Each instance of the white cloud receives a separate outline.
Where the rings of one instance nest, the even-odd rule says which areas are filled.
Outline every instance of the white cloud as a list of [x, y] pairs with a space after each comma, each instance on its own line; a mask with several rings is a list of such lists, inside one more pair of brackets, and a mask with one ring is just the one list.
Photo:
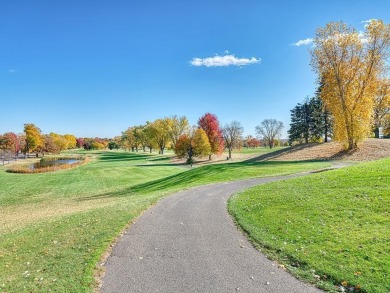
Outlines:
[[366, 27], [373, 21], [377, 21], [377, 19], [368, 19], [370, 20], [365, 20], [360, 22], [364, 24], [364, 27]]
[[198, 66], [213, 67], [234, 66], [246, 66], [246, 65], [259, 63], [262, 60], [259, 58], [254, 58], [256, 57], [248, 58], [237, 58], [235, 55], [231, 54], [229, 55], [221, 56], [217, 55], [213, 57], [203, 58], [194, 58], [190, 61], [190, 65], [200, 67]]
[[308, 39], [300, 40], [297, 42], [292, 44], [292, 45], [297, 46], [309, 45], [313, 43], [313, 39], [311, 38], [306, 38]]

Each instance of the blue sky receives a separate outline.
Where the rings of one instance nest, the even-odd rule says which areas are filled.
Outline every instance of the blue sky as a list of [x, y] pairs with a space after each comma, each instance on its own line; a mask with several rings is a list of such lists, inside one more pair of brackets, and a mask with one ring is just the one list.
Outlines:
[[[222, 124], [238, 119], [244, 127], [246, 135], [255, 133], [254, 129], [263, 119], [274, 118], [285, 122], [284, 138], [289, 127], [291, 109], [306, 97], [313, 95], [316, 88], [315, 76], [310, 67], [309, 45], [295, 46], [295, 42], [313, 37], [316, 29], [331, 21], [343, 21], [359, 30], [365, 29], [362, 21], [374, 18], [390, 22], [390, 1], [333, 1], [228, 1], [168, 1], [73, 1], [12, 1], [0, 0], [0, 134], [9, 131], [22, 132], [24, 123], [35, 123], [44, 132], [70, 133], [80, 137], [112, 137], [118, 135], [128, 127], [174, 114], [187, 116], [193, 125], [206, 111], [216, 114]], [[230, 66], [213, 66], [216, 60]]]

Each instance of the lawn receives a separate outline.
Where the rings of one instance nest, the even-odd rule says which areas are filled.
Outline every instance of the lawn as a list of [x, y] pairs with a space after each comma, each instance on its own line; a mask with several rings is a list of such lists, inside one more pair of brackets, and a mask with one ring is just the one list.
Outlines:
[[242, 148], [241, 150], [237, 151], [236, 150], [233, 154], [234, 157], [234, 154], [244, 154], [257, 155], [261, 155], [266, 154], [272, 152], [276, 150], [281, 150], [287, 148], [283, 146], [279, 146], [281, 147], [276, 147], [272, 149], [264, 147], [252, 148]]
[[323, 288], [334, 291], [335, 285], [340, 289], [351, 290], [355, 292], [390, 292], [390, 158], [342, 169], [319, 173], [304, 177], [254, 187], [232, 197], [229, 202], [229, 210], [256, 245], [266, 253], [280, 262], [293, 274], [316, 283]]
[[304, 162], [288, 163], [278, 162], [250, 163], [242, 162], [207, 165], [191, 169], [185, 166], [170, 164], [169, 156], [144, 153], [128, 153], [117, 151], [95, 152], [84, 153], [92, 157], [91, 163], [72, 169], [40, 174], [14, 174], [5, 172], [7, 166], [0, 168], [0, 292], [40, 292], [44, 291], [71, 292], [91, 292], [95, 284], [94, 275], [99, 259], [113, 241], [127, 225], [161, 197], [175, 191], [193, 186], [215, 182], [292, 173], [325, 167], [329, 163], [319, 162]]

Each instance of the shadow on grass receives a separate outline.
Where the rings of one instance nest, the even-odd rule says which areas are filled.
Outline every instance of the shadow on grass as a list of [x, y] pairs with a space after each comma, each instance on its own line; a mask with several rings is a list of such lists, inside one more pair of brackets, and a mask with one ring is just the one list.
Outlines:
[[115, 152], [109, 153], [111, 152], [103, 152], [99, 158], [99, 161], [107, 162], [112, 161], [126, 161], [145, 160], [151, 157], [150, 155], [134, 153]]
[[[173, 175], [139, 184], [117, 191], [105, 193], [78, 199], [80, 201], [97, 199], [100, 198], [117, 197], [128, 196], [153, 192], [159, 192], [167, 190], [178, 190], [178, 189], [196, 185], [192, 183], [205, 184], [226, 181], [226, 174], [239, 174], [240, 169], [249, 167], [268, 168], [278, 167], [298, 164], [315, 162], [320, 162], [317, 160], [310, 160], [306, 161], [273, 161], [251, 162], [243, 162], [219, 164], [208, 165], [192, 169]], [[233, 178], [238, 180], [256, 177], [257, 176], [248, 176]], [[144, 165], [148, 167], [153, 167], [157, 165]], [[281, 173], [274, 173], [275, 177]], [[167, 166], [167, 164], [163, 164], [162, 166]], [[265, 173], [264, 176], [268, 176]]]
[[163, 156], [165, 157], [159, 157], [148, 159], [148, 161], [153, 162], [168, 161], [170, 160], [170, 157]]

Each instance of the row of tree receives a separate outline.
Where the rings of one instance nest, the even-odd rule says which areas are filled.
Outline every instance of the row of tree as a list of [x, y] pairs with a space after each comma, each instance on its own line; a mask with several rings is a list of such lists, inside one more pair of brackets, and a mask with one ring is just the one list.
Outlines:
[[158, 149], [160, 154], [164, 153], [165, 148], [169, 147], [174, 150], [178, 157], [182, 158], [186, 158], [188, 163], [192, 163], [194, 157], [201, 157], [208, 156], [210, 160], [212, 155], [220, 155], [226, 148], [228, 152], [228, 158], [230, 159], [232, 155], [232, 151], [243, 146], [250, 147], [259, 147], [261, 144], [273, 148], [277, 142], [283, 128], [282, 122], [272, 119], [266, 119], [260, 125], [256, 127], [256, 132], [261, 141], [251, 136], [245, 140], [242, 138], [243, 128], [239, 121], [233, 121], [221, 126], [217, 117], [215, 114], [207, 113], [199, 118], [197, 125], [190, 126], [188, 120], [185, 116], [174, 116], [157, 119], [152, 122], [148, 122], [144, 125], [133, 126], [122, 132], [122, 136], [114, 138], [115, 146], [134, 151], [141, 149], [146, 150]]
[[15, 155], [22, 153], [26, 154], [31, 152], [38, 153], [59, 153], [64, 150], [80, 147], [79, 142], [80, 139], [76, 139], [75, 135], [68, 134], [62, 135], [52, 132], [48, 134], [43, 134], [38, 126], [32, 123], [24, 124], [24, 133], [16, 134], [12, 132], [8, 132], [0, 136], [0, 150], [1, 150], [10, 154]]
[[187, 158], [187, 162], [192, 162], [194, 157], [198, 157], [209, 156], [209, 160], [213, 154], [219, 155], [224, 151], [225, 147], [228, 149], [230, 159], [232, 150], [240, 147], [242, 138], [243, 128], [239, 122], [234, 121], [221, 127], [216, 114], [207, 113], [199, 119], [196, 126], [190, 126], [188, 119], [184, 116], [174, 116], [157, 119], [152, 122], [148, 122], [144, 125], [133, 126], [122, 132], [121, 140], [115, 139], [120, 147], [134, 151], [149, 148], [150, 152], [154, 149], [158, 149], [160, 154], [164, 153], [165, 148], [170, 147], [181, 158]]
[[0, 150], [15, 154], [22, 152], [26, 154], [32, 152], [37, 153], [58, 153], [64, 150], [78, 148], [83, 148], [87, 150], [110, 149], [121, 149], [137, 151], [141, 148], [144, 152], [148, 148], [151, 153], [153, 149], [157, 149], [161, 155], [168, 146], [181, 158], [186, 158], [189, 163], [193, 163], [193, 158], [208, 156], [211, 161], [212, 155], [220, 155], [227, 148], [229, 160], [232, 156], [232, 151], [243, 146], [253, 148], [263, 145], [271, 148], [280, 144], [279, 139], [283, 126], [282, 122], [272, 119], [266, 119], [255, 129], [259, 139], [249, 136], [243, 140], [243, 126], [236, 120], [221, 126], [216, 115], [208, 113], [199, 118], [197, 125], [190, 126], [188, 120], [185, 116], [174, 116], [157, 119], [144, 125], [133, 126], [122, 132], [122, 135], [112, 139], [90, 138], [78, 138], [70, 134], [61, 135], [56, 133], [43, 134], [36, 125], [29, 123], [24, 125], [24, 132], [17, 135], [11, 132], [0, 135]]

